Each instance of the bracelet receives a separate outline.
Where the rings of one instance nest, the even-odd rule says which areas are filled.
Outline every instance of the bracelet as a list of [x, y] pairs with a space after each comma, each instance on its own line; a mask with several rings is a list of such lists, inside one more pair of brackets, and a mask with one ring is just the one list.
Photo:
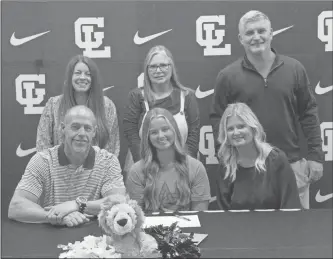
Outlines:
[[85, 210], [87, 205], [85, 203], [81, 203], [79, 208], [79, 212], [83, 214]]

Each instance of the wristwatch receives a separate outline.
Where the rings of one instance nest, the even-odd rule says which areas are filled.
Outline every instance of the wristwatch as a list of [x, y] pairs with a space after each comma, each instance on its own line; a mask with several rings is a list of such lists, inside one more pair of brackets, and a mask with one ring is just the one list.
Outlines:
[[79, 207], [79, 211], [80, 213], [84, 213], [84, 211], [87, 206], [87, 198], [83, 197], [84, 196], [80, 196], [76, 198], [76, 203], [77, 203]]

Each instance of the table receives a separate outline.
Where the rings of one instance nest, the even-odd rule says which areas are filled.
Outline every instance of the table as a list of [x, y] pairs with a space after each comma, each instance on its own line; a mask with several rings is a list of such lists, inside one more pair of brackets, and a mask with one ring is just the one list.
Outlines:
[[[253, 257], [258, 258], [269, 257], [332, 258], [332, 210], [318, 210], [299, 211], [231, 212], [202, 212], [198, 213], [201, 224], [201, 228], [183, 228], [184, 232], [208, 233], [208, 237], [200, 244], [202, 258], [223, 257]], [[26, 224], [12, 221], [8, 219], [3, 219], [2, 226], [2, 257], [30, 257], [57, 258], [62, 250], [57, 248], [58, 244], [66, 244], [76, 241], [82, 241], [84, 236], [91, 235], [100, 236], [101, 232], [96, 221], [74, 228], [56, 227], [45, 224]]]

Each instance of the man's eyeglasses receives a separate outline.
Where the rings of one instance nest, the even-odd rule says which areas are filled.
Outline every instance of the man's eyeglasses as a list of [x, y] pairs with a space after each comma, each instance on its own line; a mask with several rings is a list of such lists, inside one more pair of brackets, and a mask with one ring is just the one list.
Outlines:
[[163, 72], [166, 72], [169, 68], [170, 64], [160, 64], [158, 65], [150, 65], [148, 66], [148, 70], [151, 72], [156, 72], [158, 68]]

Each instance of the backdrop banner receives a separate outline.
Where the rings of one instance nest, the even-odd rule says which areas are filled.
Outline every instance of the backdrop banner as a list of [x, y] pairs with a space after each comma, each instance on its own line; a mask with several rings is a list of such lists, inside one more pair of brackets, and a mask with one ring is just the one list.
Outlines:
[[[200, 159], [206, 167], [210, 179], [212, 196], [215, 196], [217, 167], [212, 130], [209, 121], [209, 108], [211, 104], [216, 76], [221, 69], [244, 55], [244, 51], [238, 39], [238, 22], [242, 15], [250, 10], [259, 10], [267, 14], [271, 21], [274, 34], [272, 45], [278, 52], [297, 59], [305, 66], [316, 98], [318, 102], [322, 136], [325, 155], [324, 174], [321, 180], [311, 185], [310, 194], [311, 208], [332, 208], [332, 164], [333, 156], [332, 83], [333, 19], [332, 2], [281, 2], [266, 2], [184, 1], [93, 1], [71, 1], [25, 2], [3, 1], [1, 11], [2, 78], [1, 82], [2, 122], [2, 164], [1, 168], [2, 212], [7, 215], [9, 201], [17, 184], [20, 179], [29, 160], [35, 152], [36, 131], [40, 116], [47, 100], [51, 97], [61, 94], [67, 64], [73, 55], [82, 54], [94, 59], [101, 71], [104, 83], [105, 95], [113, 100], [117, 108], [121, 137], [121, 149], [119, 160], [123, 166], [128, 147], [123, 135], [122, 121], [127, 97], [130, 90], [143, 84], [143, 63], [148, 50], [155, 45], [164, 45], [171, 50], [175, 58], [175, 62], [182, 84], [195, 90], [200, 110], [201, 125], [200, 134]], [[301, 141], [302, 153], [306, 154], [306, 145], [303, 135]]]

